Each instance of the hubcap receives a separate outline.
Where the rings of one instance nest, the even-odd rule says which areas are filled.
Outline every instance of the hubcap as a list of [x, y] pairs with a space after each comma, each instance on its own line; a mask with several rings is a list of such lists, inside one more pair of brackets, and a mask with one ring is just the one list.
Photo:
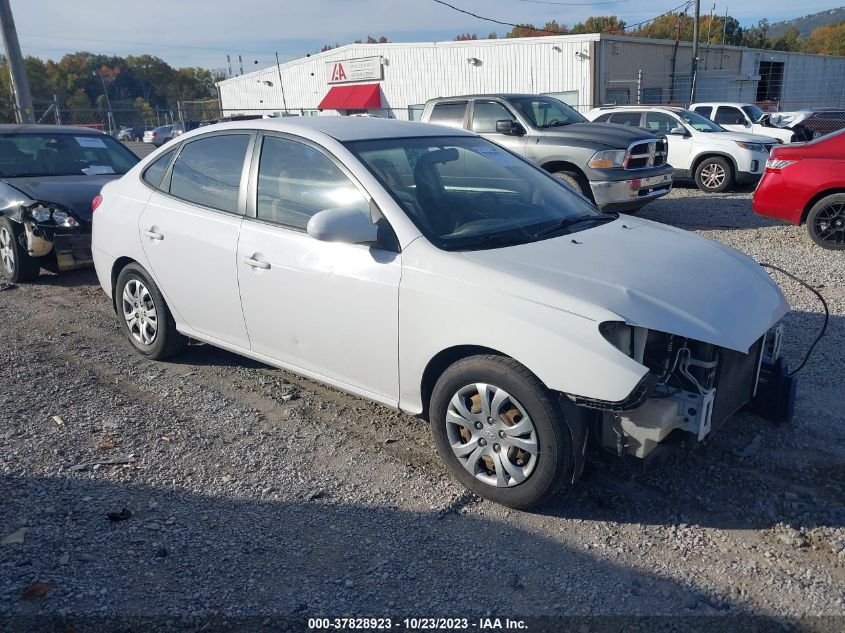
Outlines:
[[5, 226], [0, 229], [0, 258], [7, 273], [12, 275], [15, 271], [15, 251], [13, 241], [13, 237]]
[[703, 183], [706, 187], [711, 189], [720, 187], [724, 183], [726, 176], [725, 169], [720, 165], [712, 162], [704, 167], [701, 172], [701, 178]]
[[158, 326], [157, 311], [149, 291], [141, 281], [136, 279], [131, 279], [124, 287], [122, 298], [122, 310], [131, 336], [138, 342], [144, 345], [152, 345], [156, 339]]
[[484, 383], [474, 383], [461, 388], [451, 399], [445, 421], [448, 440], [452, 450], [461, 464], [469, 473], [486, 484], [498, 487], [510, 487], [520, 484], [530, 476], [536, 466], [539, 450], [535, 426], [523, 406], [512, 396], [503, 389]]
[[845, 245], [845, 202], [840, 203], [833, 203], [825, 207], [814, 217], [813, 228], [817, 236], [822, 240], [828, 243], [836, 245]]

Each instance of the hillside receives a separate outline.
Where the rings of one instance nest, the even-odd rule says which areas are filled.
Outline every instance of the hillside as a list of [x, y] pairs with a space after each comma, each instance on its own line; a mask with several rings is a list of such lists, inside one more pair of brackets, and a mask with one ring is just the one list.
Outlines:
[[779, 36], [791, 26], [795, 26], [798, 30], [801, 36], [807, 37], [813, 29], [831, 24], [836, 24], [845, 21], [845, 6], [840, 8], [828, 10], [821, 12], [790, 20], [770, 24], [767, 36], [774, 38]]

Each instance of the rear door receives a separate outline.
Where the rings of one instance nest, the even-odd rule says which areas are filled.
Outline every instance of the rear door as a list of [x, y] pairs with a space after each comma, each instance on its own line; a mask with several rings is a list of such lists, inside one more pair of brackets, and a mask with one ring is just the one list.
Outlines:
[[209, 133], [184, 143], [158, 188], [154, 190], [139, 220], [140, 236], [152, 273], [171, 306], [186, 324], [201, 334], [237, 347], [248, 348], [249, 343], [241, 309], [236, 266], [236, 250], [245, 207], [247, 170], [245, 160], [253, 144], [254, 134], [248, 131]]
[[503, 134], [496, 131], [496, 125], [498, 121], [509, 121], [513, 123], [518, 123], [518, 118], [506, 106], [494, 100], [475, 100], [472, 105], [470, 117], [470, 130], [522, 156], [526, 156], [527, 135], [513, 135]]

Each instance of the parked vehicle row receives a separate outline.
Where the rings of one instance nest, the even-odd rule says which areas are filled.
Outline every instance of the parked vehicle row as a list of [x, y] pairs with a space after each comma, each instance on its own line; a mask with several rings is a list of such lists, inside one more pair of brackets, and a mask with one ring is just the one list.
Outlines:
[[316, 117], [233, 122], [190, 132], [143, 160], [121, 179], [106, 185], [95, 202], [93, 248], [96, 273], [132, 346], [142, 355], [159, 360], [179, 351], [190, 337], [306, 376], [429, 420], [437, 451], [456, 478], [471, 491], [505, 505], [524, 509], [544, 502], [564, 483], [579, 479], [588, 445], [642, 458], [678, 440], [694, 445], [755, 396], [771, 401], [791, 392], [780, 361], [781, 319], [789, 307], [777, 286], [755, 261], [725, 246], [667, 226], [597, 210], [587, 199], [525, 157], [462, 129], [371, 118]]
[[772, 115], [765, 112], [755, 104], [742, 103], [710, 102], [692, 103], [688, 109], [711, 120], [729, 131], [762, 135], [774, 138], [783, 143], [811, 140], [811, 135], [805, 137], [800, 131], [788, 126], [779, 126], [772, 122]]
[[598, 206], [600, 210], [635, 212], [649, 202], [665, 195], [672, 189], [672, 168], [667, 162], [666, 142], [664, 138], [641, 129], [633, 130], [624, 126], [593, 124], [571, 107], [555, 98], [528, 94], [493, 94], [434, 99], [427, 102], [421, 116], [421, 121], [472, 131], [528, 159], [559, 178]]

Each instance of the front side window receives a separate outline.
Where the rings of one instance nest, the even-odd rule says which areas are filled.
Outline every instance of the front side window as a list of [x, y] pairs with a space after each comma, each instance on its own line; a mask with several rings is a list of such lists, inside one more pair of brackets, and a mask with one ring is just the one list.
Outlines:
[[119, 142], [109, 136], [97, 134], [49, 133], [20, 133], [0, 134], [0, 177], [12, 177], [92, 176], [124, 174], [139, 162], [138, 158]]
[[250, 138], [250, 134], [224, 134], [205, 137], [186, 143], [175, 162], [171, 173], [170, 194], [192, 203], [230, 213], [239, 213], [238, 202], [241, 176]]
[[[597, 211], [592, 205], [549, 174], [483, 138], [482, 137], [427, 137], [357, 141], [345, 144], [375, 176], [426, 237], [436, 246], [445, 250], [468, 250], [497, 247], [535, 241], [554, 234], [556, 230], [579, 230], [612, 218]], [[580, 220], [570, 228], [565, 220], [576, 217]]]
[[480, 134], [487, 133], [496, 133], [496, 122], [502, 120], [515, 121], [514, 117], [505, 107], [498, 103], [494, 102], [475, 102], [473, 110], [473, 114], [472, 131]]
[[644, 127], [650, 131], [660, 134], [667, 134], [672, 130], [678, 127], [682, 127], [680, 123], [670, 115], [660, 112], [647, 112], [646, 115], [645, 125]]
[[369, 216], [369, 202], [333, 161], [320, 151], [308, 145], [287, 139], [269, 136], [264, 138], [259, 165], [256, 210], [257, 219], [305, 231], [309, 219], [320, 211], [331, 208], [354, 207]]
[[514, 106], [529, 122], [533, 126], [540, 129], [564, 126], [574, 123], [583, 123], [588, 121], [571, 107], [556, 98], [539, 96], [537, 97], [513, 97], [506, 100]]
[[149, 165], [144, 172], [142, 177], [147, 183], [156, 188], [160, 188], [163, 177], [176, 149], [172, 149], [161, 156]]
[[765, 114], [765, 112], [761, 109], [755, 105], [750, 104], [748, 105], [742, 106], [742, 110], [747, 114], [751, 121], [756, 123], [760, 121]]
[[717, 109], [714, 121], [719, 124], [738, 125], [744, 125], [746, 122], [744, 115], [737, 107], [721, 106]]
[[444, 103], [438, 103], [433, 108], [429, 120], [430, 123], [435, 124], [458, 128], [463, 128], [467, 102]]

